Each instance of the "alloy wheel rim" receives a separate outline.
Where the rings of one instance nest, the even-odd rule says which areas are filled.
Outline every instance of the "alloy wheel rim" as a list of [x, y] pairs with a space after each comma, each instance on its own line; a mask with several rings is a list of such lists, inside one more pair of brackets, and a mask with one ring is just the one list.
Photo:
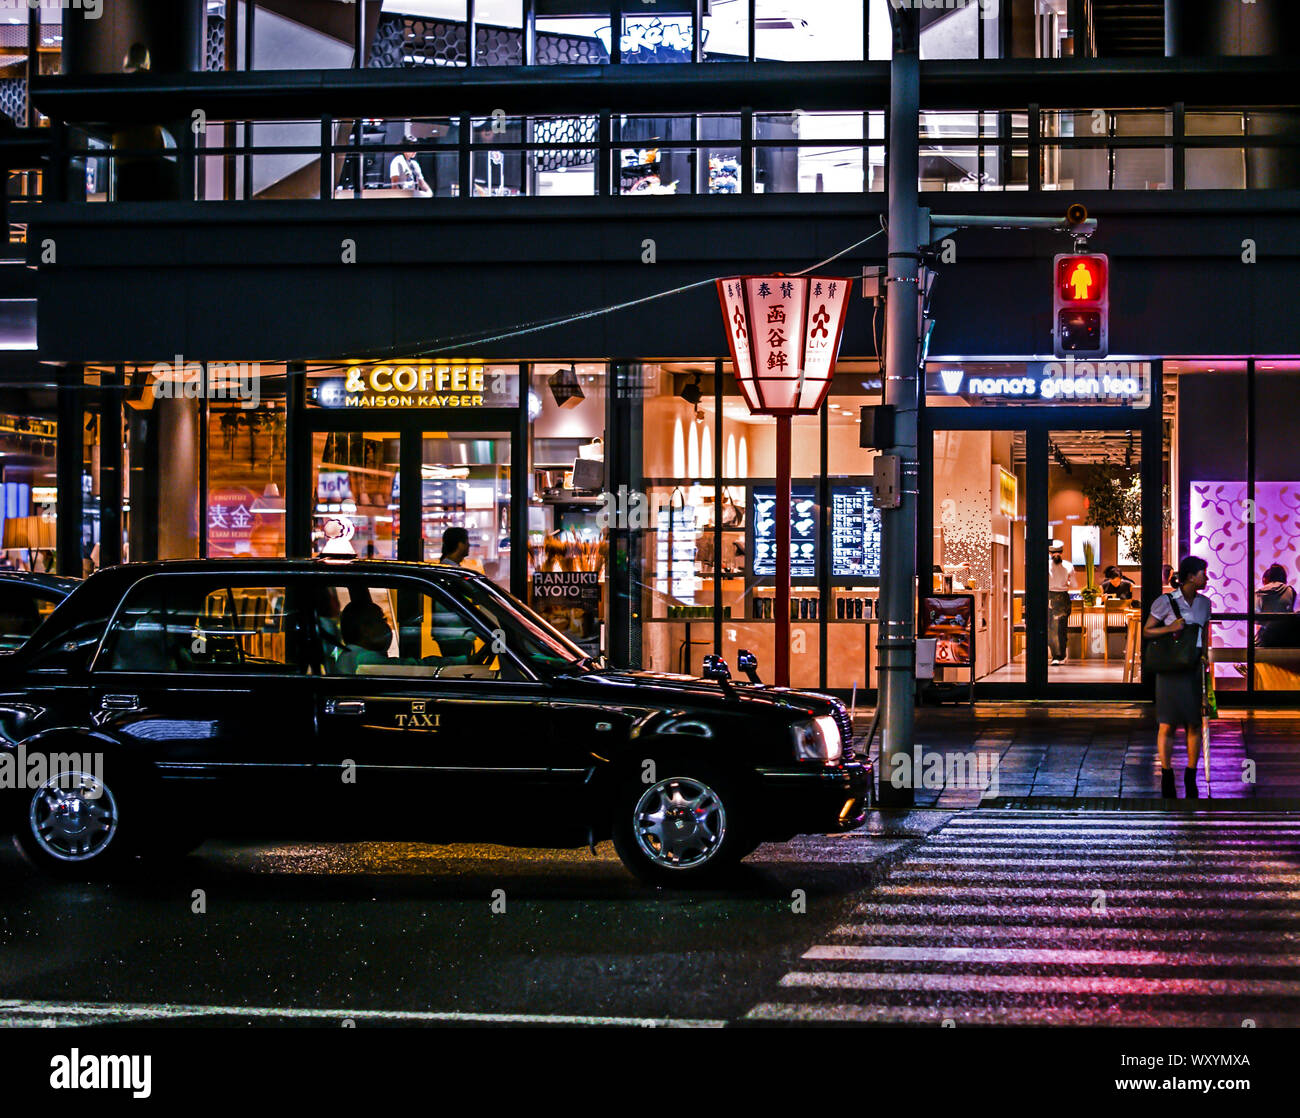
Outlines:
[[716, 853], [725, 838], [727, 821], [725, 809], [719, 795], [704, 782], [693, 778], [673, 777], [658, 782], [646, 790], [639, 799], [634, 810], [633, 829], [639, 849], [655, 866], [676, 870], [696, 868], [708, 862]]
[[44, 852], [60, 861], [73, 862], [87, 861], [101, 854], [114, 839], [118, 826], [118, 812], [115, 798], [107, 786], [92, 774], [79, 771], [62, 772], [44, 783], [33, 796], [29, 810], [30, 833]]

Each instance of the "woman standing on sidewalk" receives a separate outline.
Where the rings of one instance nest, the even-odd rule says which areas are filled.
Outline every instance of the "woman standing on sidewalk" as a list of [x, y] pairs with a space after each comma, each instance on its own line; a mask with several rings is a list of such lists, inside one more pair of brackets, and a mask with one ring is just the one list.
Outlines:
[[1161, 768], [1161, 796], [1168, 799], [1175, 798], [1175, 781], [1172, 769], [1172, 748], [1177, 727], [1185, 727], [1188, 759], [1184, 780], [1187, 799], [1199, 798], [1196, 782], [1196, 771], [1202, 745], [1202, 694], [1205, 666], [1208, 661], [1211, 602], [1201, 592], [1207, 585], [1207, 562], [1202, 558], [1186, 557], [1171, 580], [1175, 590], [1154, 601], [1143, 634], [1147, 640], [1180, 632], [1185, 628], [1196, 627], [1196, 645], [1201, 655], [1185, 670], [1159, 672], [1156, 676], [1156, 708], [1158, 725], [1158, 755]]

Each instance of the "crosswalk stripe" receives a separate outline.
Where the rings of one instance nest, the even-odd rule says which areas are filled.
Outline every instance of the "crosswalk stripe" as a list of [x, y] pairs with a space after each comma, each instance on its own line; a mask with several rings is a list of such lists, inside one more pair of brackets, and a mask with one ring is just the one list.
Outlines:
[[1011, 948], [869, 945], [818, 945], [802, 955], [805, 960], [845, 961], [952, 962], [991, 965], [1008, 963], [1077, 966], [1199, 966], [1215, 968], [1230, 967], [1273, 967], [1300, 968], [1300, 955], [1222, 954], [1207, 952], [1038, 948]]
[[[1109, 836], [1105, 839], [1024, 836], [1012, 839], [997, 837], [986, 841], [979, 838], [935, 836], [927, 840], [942, 848], [981, 848], [998, 847], [1013, 849], [1049, 846], [1085, 847], [1102, 850], [1114, 847], [1129, 847], [1134, 839], [1121, 836]], [[1289, 849], [1293, 846], [1300, 851], [1300, 835], [1284, 843], [1262, 838], [1242, 838], [1218, 836], [1190, 839], [1185, 836], [1162, 836], [1165, 842], [1183, 849], [1210, 851], [1223, 848], [1250, 848]]]
[[[1220, 861], [1208, 866], [1202, 858], [1193, 855], [1177, 858], [1168, 855], [1154, 856], [1134, 856], [1125, 857], [1109, 856], [1105, 859], [1035, 858], [1018, 858], [1013, 865], [1017, 870], [1030, 867], [1066, 869], [1080, 868], [1129, 869], [1156, 869], [1195, 866], [1218, 873], [1237, 872], [1249, 872], [1256, 868], [1263, 868], [1290, 871], [1296, 863], [1286, 861], [1267, 859], [1236, 859], [1225, 864]], [[956, 857], [937, 859], [923, 855], [908, 860], [907, 865], [918, 868], [969, 867], [1008, 867], [1007, 859], [996, 855], [963, 854]]]
[[[1000, 1025], [1008, 1023], [1008, 1010], [1002, 1007], [940, 1006], [913, 1007], [909, 1006], [809, 1003], [804, 1004], [762, 1003], [747, 1013], [747, 1020], [759, 1022], [788, 1022], [875, 1024], [941, 1024], [949, 1020], [955, 1025]], [[1102, 1026], [1194, 1028], [1241, 1028], [1246, 1018], [1258, 1027], [1291, 1028], [1300, 1026], [1300, 1013], [1160, 1011], [1042, 1007], [1017, 1007], [1012, 1011], [1015, 1023], [1020, 1025], [1095, 1027]]]
[[1157, 995], [1300, 997], [1300, 981], [1272, 979], [1240, 978], [1233, 979], [1120, 977], [1105, 975], [1096, 976], [959, 974], [924, 972], [794, 971], [781, 980], [781, 986], [836, 989], [963, 993]]
[[[1025, 824], [1039, 831], [1088, 829], [1100, 831], [1113, 829], [1134, 830], [1140, 829], [1173, 832], [1187, 828], [1210, 830], [1233, 829], [1259, 829], [1274, 833], [1292, 833], [1300, 830], [1300, 823], [1281, 824], [1255, 818], [1223, 818], [1220, 814], [1213, 818], [1194, 818], [1171, 820], [1161, 817], [1146, 819], [1136, 819], [1126, 815], [1117, 820], [1115, 816], [1098, 816], [1086, 819], [1065, 818], [1048, 820], [1026, 820]], [[991, 831], [1017, 829], [1013, 821], [1001, 817], [1007, 813], [997, 812], [998, 818], [972, 819], [959, 816], [945, 825], [945, 829], [953, 832], [967, 830]]]
[[[1262, 907], [1275, 902], [1300, 900], [1300, 890], [1279, 890], [1271, 892], [1227, 890], [1213, 892], [1179, 889], [1143, 889], [1110, 888], [1101, 890], [1107, 900], [1166, 900], [1172, 903], [1203, 901], [1207, 904], [1216, 905], [1229, 901], [1243, 903], [1255, 901]], [[975, 891], [970, 885], [886, 884], [875, 889], [875, 895], [881, 897], [899, 896], [913, 899], [921, 897], [943, 897], [970, 898]], [[1030, 886], [998, 886], [987, 889], [1000, 897], [1036, 897], [1091, 903], [1097, 889]]]
[[932, 924], [880, 923], [865, 922], [841, 925], [832, 930], [831, 935], [864, 939], [874, 937], [895, 939], [922, 938], [931, 943], [938, 938], [969, 939], [995, 939], [1005, 942], [1047, 939], [1084, 942], [1120, 940], [1149, 947], [1154, 943], [1169, 943], [1184, 947], [1190, 942], [1203, 940], [1222, 945], [1243, 946], [1263, 952], [1269, 947], [1287, 947], [1300, 944], [1300, 930], [1286, 931], [1246, 929], [1228, 932], [1222, 929], [1192, 928], [1154, 931], [1127, 927], [1074, 926], [1066, 928], [1060, 926], [1000, 924], [989, 925], [955, 924], [938, 929]]
[[1212, 834], [1228, 831], [1240, 831], [1244, 833], [1263, 833], [1271, 835], [1292, 835], [1300, 833], [1300, 824], [1293, 824], [1283, 827], [1248, 821], [1191, 821], [1176, 823], [1146, 822], [1127, 820], [1123, 822], [1096, 820], [1063, 822], [1039, 826], [1031, 824], [993, 823], [958, 825], [950, 824], [944, 829], [950, 834], [974, 834], [1025, 833], [1031, 826], [1035, 832], [1045, 834], [1068, 832], [1102, 834], [1107, 833]]
[[[902, 903], [880, 904], [868, 903], [857, 906], [853, 911], [860, 915], [888, 913], [919, 917], [931, 917], [939, 921], [959, 915], [994, 915], [1018, 918], [1044, 918], [1109, 920], [1183, 916], [1186, 923], [1187, 917], [1183, 910], [1157, 906], [1124, 906], [1107, 904], [1105, 915], [1093, 910], [1090, 905], [1080, 905], [1077, 910], [1066, 910], [1056, 905], [1002, 905], [994, 899], [978, 903], [950, 904], [924, 904]], [[1239, 908], [1216, 910], [1213, 914], [1214, 919], [1227, 921], [1269, 919], [1300, 920], [1300, 909]], [[1208, 914], [1200, 912], [1195, 914], [1196, 921], [1204, 921]]]
[[[1236, 873], [1184, 872], [1172, 873], [1153, 873], [1151, 866], [1141, 866], [1130, 869], [1079, 865], [1069, 869], [1040, 869], [1034, 875], [1035, 880], [1051, 882], [1090, 880], [1157, 881], [1170, 887], [1184, 888], [1190, 885], [1216, 885], [1246, 876], [1248, 871], [1243, 867]], [[893, 882], [966, 881], [988, 884], [1019, 879], [1022, 875], [1007, 869], [974, 869], [910, 868], [896, 872], [890, 877]], [[1257, 887], [1272, 885], [1300, 885], [1300, 873], [1250, 874], [1250, 884]]]

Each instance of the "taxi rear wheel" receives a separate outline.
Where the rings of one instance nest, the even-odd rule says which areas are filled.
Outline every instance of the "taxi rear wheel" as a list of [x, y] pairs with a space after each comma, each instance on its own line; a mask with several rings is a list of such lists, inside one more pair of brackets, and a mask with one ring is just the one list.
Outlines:
[[56, 876], [83, 879], [98, 877], [122, 864], [128, 857], [128, 835], [123, 835], [123, 791], [121, 783], [107, 776], [75, 769], [64, 769], [52, 775], [22, 802], [19, 818], [14, 821], [14, 838], [19, 850], [34, 867]]
[[715, 880], [729, 872], [755, 846], [744, 830], [744, 813], [732, 788], [711, 774], [688, 767], [670, 768], [661, 764], [659, 770], [675, 773], [651, 783], [633, 782], [626, 785], [617, 804], [613, 830], [614, 847], [626, 867], [639, 878], [652, 884], [681, 887]]

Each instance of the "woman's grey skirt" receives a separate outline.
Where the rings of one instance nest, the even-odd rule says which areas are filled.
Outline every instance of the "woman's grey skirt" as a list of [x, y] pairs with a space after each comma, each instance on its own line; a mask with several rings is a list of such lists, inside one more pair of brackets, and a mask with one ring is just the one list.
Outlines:
[[1156, 711], [1158, 723], [1174, 726], [1199, 726], [1202, 719], [1202, 667], [1199, 663], [1192, 669], [1180, 672], [1163, 672], [1156, 675]]

